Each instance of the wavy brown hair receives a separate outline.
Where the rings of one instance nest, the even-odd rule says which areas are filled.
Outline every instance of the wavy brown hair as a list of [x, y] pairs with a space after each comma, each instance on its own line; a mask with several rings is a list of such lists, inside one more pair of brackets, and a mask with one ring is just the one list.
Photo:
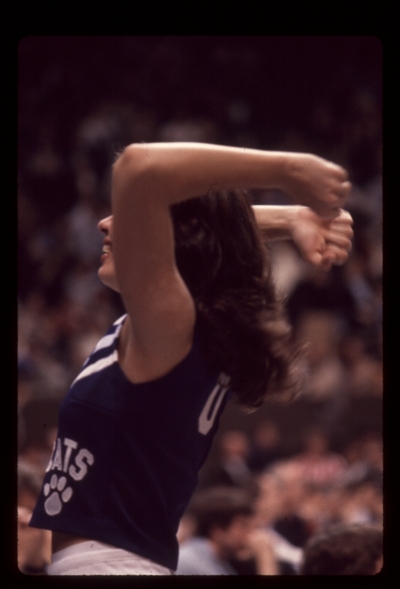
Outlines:
[[259, 407], [267, 395], [280, 393], [280, 397], [289, 398], [297, 392], [298, 383], [293, 370], [298, 353], [292, 342], [291, 329], [286, 319], [283, 303], [277, 299], [271, 276], [271, 263], [251, 206], [249, 195], [241, 191], [223, 191], [188, 200], [171, 207], [175, 234], [177, 266], [191, 293], [196, 304], [198, 325], [201, 332], [205, 353], [211, 365], [230, 377], [230, 385], [241, 405], [251, 408]]

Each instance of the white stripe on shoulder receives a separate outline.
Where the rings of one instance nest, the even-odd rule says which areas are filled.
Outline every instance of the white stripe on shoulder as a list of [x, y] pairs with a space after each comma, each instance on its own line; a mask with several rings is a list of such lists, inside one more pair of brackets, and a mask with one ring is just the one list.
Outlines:
[[125, 314], [112, 325], [118, 328], [111, 334], [103, 336], [94, 349], [92, 354], [96, 352], [101, 349], [105, 348], [113, 344], [113, 343], [118, 336], [121, 330], [123, 321], [127, 315]]
[[71, 386], [73, 386], [77, 381], [90, 375], [100, 371], [118, 361], [118, 353], [116, 349], [114, 352], [107, 357], [103, 358], [92, 364], [83, 369], [73, 382]]
[[123, 315], [112, 324], [114, 325], [118, 325], [122, 323], [125, 319], [127, 317], [127, 313], [126, 313]]
[[122, 326], [120, 325], [118, 329], [112, 334], [107, 335], [102, 337], [100, 341], [97, 344], [92, 353], [92, 354], [96, 352], [101, 349], [111, 346], [115, 340], [118, 336]]

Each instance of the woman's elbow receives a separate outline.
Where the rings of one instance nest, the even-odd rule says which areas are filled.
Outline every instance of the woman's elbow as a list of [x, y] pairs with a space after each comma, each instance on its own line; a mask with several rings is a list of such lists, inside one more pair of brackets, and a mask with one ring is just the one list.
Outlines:
[[140, 171], [140, 169], [146, 165], [146, 144], [132, 143], [125, 147], [124, 149], [117, 158], [113, 165], [113, 172], [122, 172], [128, 170], [135, 170]]
[[113, 198], [120, 194], [124, 194], [126, 190], [131, 191], [133, 187], [142, 187], [148, 183], [152, 173], [152, 164], [146, 156], [146, 148], [145, 144], [129, 144], [118, 157], [112, 168], [112, 186]]

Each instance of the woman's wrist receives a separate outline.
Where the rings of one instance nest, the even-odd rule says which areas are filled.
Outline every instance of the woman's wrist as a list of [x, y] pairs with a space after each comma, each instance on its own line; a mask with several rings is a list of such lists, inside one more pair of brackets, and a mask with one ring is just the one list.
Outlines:
[[269, 241], [280, 240], [287, 240], [292, 239], [293, 234], [297, 221], [302, 209], [307, 208], [300, 205], [292, 205], [288, 206], [282, 205], [254, 205], [253, 208], [258, 226], [260, 230]]

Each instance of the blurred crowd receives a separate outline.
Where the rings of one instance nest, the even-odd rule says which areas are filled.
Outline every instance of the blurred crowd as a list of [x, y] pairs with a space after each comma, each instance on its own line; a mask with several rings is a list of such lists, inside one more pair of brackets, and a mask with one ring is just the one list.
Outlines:
[[[237, 52], [232, 44], [216, 46], [212, 57], [226, 73], [225, 86], [220, 86], [214, 94], [209, 87], [186, 87], [188, 108], [181, 96], [174, 111], [162, 107], [160, 88], [145, 102], [155, 84], [151, 75], [141, 72], [131, 96], [126, 92], [128, 73], [119, 96], [92, 98], [84, 112], [76, 112], [64, 134], [55, 102], [69, 74], [62, 65], [48, 67], [39, 83], [24, 81], [26, 94], [21, 100], [19, 128], [18, 242], [18, 408], [19, 508], [29, 514], [37, 488], [37, 478], [47, 466], [55, 437], [58, 406], [81, 365], [112, 321], [125, 311], [117, 295], [101, 285], [97, 275], [103, 239], [96, 225], [110, 210], [110, 167], [117, 153], [128, 143], [138, 141], [197, 141], [274, 149], [313, 152], [347, 167], [354, 187], [347, 206], [354, 219], [354, 246], [346, 265], [326, 273], [307, 267], [289, 242], [278, 242], [270, 246], [277, 288], [286, 298], [288, 313], [297, 339], [306, 344], [305, 385], [302, 396], [283, 411], [293, 412], [295, 436], [278, 417], [266, 420], [263, 412], [247, 427], [221, 430], [217, 452], [201, 472], [199, 493], [218, 487], [244, 489], [251, 494], [259, 527], [267, 529], [275, 574], [298, 574], [305, 544], [328, 525], [341, 523], [382, 525], [382, 215], [381, 116], [380, 99], [371, 87], [356, 79], [349, 86], [345, 102], [329, 91], [318, 96], [304, 121], [290, 121], [270, 140], [264, 126], [257, 123], [258, 110], [246, 93], [239, 97], [232, 95], [228, 78], [239, 70], [257, 71], [261, 64], [257, 51]], [[147, 69], [160, 73], [166, 67], [174, 81], [180, 77], [171, 64], [185, 62], [167, 42], [148, 56]], [[179, 539], [183, 543], [196, 535], [196, 517], [189, 511], [183, 519]], [[254, 203], [282, 204], [286, 200], [278, 191], [254, 192]], [[26, 570], [39, 570], [43, 563], [27, 558]], [[257, 571], [236, 564], [236, 572]], [[42, 537], [43, 553], [48, 558], [46, 539]]]

